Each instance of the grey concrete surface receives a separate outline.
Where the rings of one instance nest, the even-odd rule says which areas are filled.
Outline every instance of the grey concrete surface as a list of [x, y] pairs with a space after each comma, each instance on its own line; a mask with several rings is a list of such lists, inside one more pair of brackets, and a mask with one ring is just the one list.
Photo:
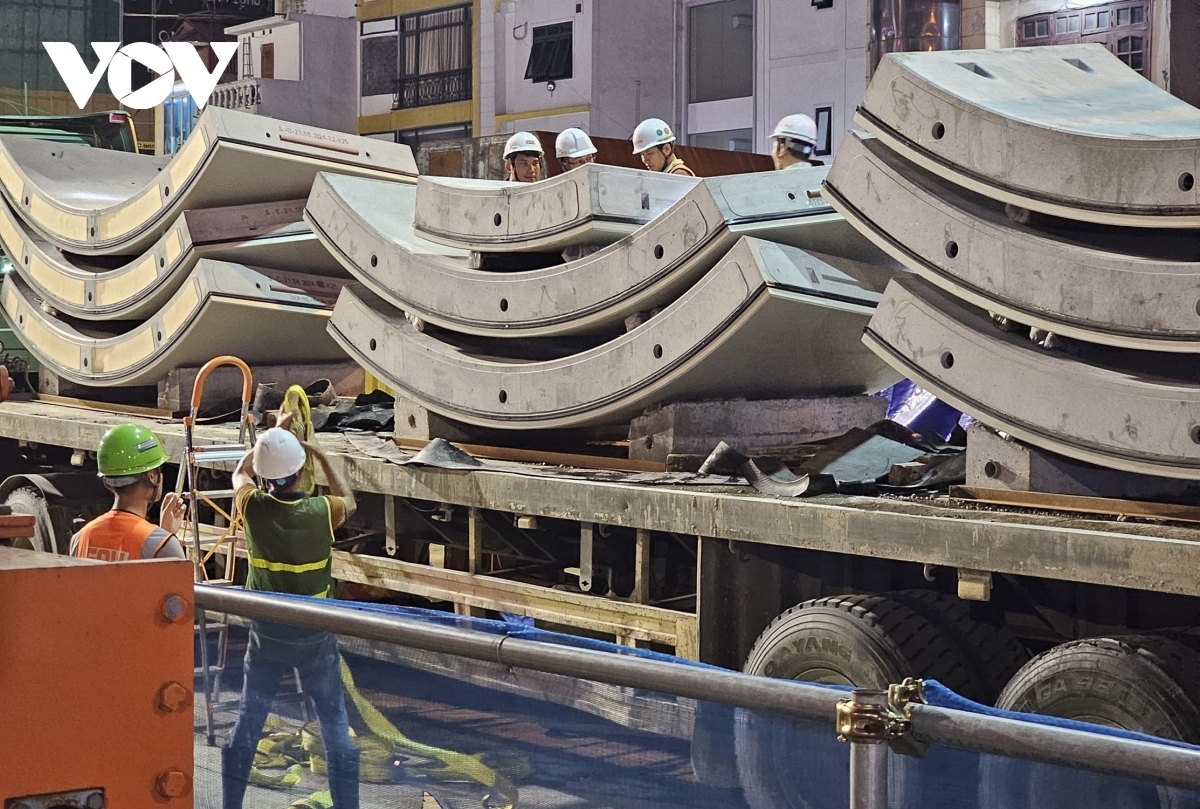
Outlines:
[[620, 332], [626, 316], [667, 304], [710, 269], [741, 236], [753, 236], [814, 251], [887, 264], [892, 260], [858, 234], [821, 199], [808, 199], [807, 190], [818, 188], [828, 169], [817, 169], [712, 178], [695, 185], [679, 201], [632, 234], [585, 257], [543, 269], [515, 272], [493, 272], [470, 269], [463, 263], [463, 252], [431, 243], [414, 233], [414, 200], [421, 193], [406, 185], [345, 176], [319, 175], [309, 198], [304, 216], [327, 247], [356, 278], [384, 300], [431, 323], [463, 333], [500, 337], [517, 337]]
[[1197, 149], [1200, 144], [1200, 111], [1169, 94], [1127, 67], [1100, 43], [1016, 49], [889, 54], [882, 60], [859, 108], [858, 122], [909, 159], [950, 180], [993, 198], [1072, 219], [1145, 227], [1196, 227], [1200, 222], [1200, 188], [1197, 184]]
[[20, 339], [47, 369], [72, 382], [99, 387], [153, 384], [165, 377], [171, 368], [201, 364], [221, 354], [234, 354], [251, 363], [301, 361], [314, 362], [339, 360], [346, 356], [327, 335], [325, 327], [329, 314], [327, 304], [267, 274], [237, 264], [200, 260], [186, 281], [156, 314], [140, 324], [117, 323], [107, 327], [60, 317], [40, 301], [32, 289], [14, 273], [6, 276], [0, 296], [4, 315]]
[[571, 244], [608, 244], [628, 234], [666, 210], [701, 180], [694, 178], [591, 163], [572, 171], [532, 184], [470, 179], [421, 177], [417, 185], [415, 225], [418, 234], [439, 243], [470, 250], [498, 252], [559, 250]]
[[183, 210], [286, 200], [307, 196], [316, 172], [325, 171], [412, 180], [417, 171], [409, 147], [207, 106], [180, 152], [168, 159], [20, 138], [0, 138], [0, 192], [30, 228], [59, 248], [77, 253], [135, 255], [147, 251]]
[[1083, 461], [1135, 473], [1196, 480], [1200, 477], [1200, 356], [1132, 351], [1071, 342], [1062, 350], [1047, 350], [1034, 345], [1022, 336], [995, 329], [986, 312], [969, 307], [916, 276], [906, 275], [892, 280], [862, 340], [899, 372], [947, 402], [995, 428], [1031, 444]]
[[956, 297], [1025, 324], [1096, 343], [1164, 351], [1194, 352], [1200, 349], [1200, 245], [1191, 231], [1135, 230], [1083, 224], [1072, 226], [1044, 217], [1035, 217], [1029, 225], [1016, 223], [1005, 214], [1004, 205], [972, 193], [904, 160], [876, 139], [853, 132], [845, 139], [828, 177], [825, 196], [866, 236], [890, 255]]
[[185, 282], [201, 258], [321, 275], [345, 276], [345, 272], [300, 219], [303, 203], [274, 203], [184, 212], [146, 252], [112, 269], [111, 263], [65, 253], [26, 229], [7, 203], [0, 199], [0, 246], [13, 262], [14, 267], [42, 300], [65, 314], [91, 320], [137, 320], [151, 317]]
[[872, 290], [889, 271], [849, 262], [847, 267], [834, 266], [796, 249], [744, 238], [712, 271], [660, 313], [632, 331], [593, 348], [544, 361], [524, 361], [495, 354], [503, 350], [501, 342], [419, 333], [399, 312], [365, 289], [352, 285], [344, 289], [329, 326], [347, 352], [400, 393], [434, 411], [466, 423], [503, 429], [570, 428], [620, 423], [662, 401], [721, 397], [780, 398], [809, 394], [853, 394], [883, 388], [897, 378], [886, 365], [861, 347], [858, 337], [879, 295]]

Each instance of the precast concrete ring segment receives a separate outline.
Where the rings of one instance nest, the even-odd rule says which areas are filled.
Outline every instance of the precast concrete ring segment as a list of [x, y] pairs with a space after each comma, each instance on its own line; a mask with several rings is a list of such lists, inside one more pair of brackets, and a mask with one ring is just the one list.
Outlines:
[[1145, 350], [1200, 352], [1200, 244], [1192, 233], [1176, 230], [1133, 230], [1039, 218], [1033, 226], [1014, 223], [1005, 213], [1003, 204], [972, 193], [904, 160], [871, 137], [852, 132], [843, 142], [826, 183], [825, 196], [861, 232], [897, 260], [956, 297], [1029, 326], [1091, 342]]
[[928, 170], [977, 193], [1015, 205], [1061, 217], [1112, 225], [1191, 228], [1200, 227], [1200, 111], [1152, 84], [1098, 43], [1013, 49], [899, 53], [885, 55], [868, 88], [855, 119], [889, 147]]
[[674, 299], [716, 263], [743, 234], [826, 253], [891, 263], [890, 259], [857, 233], [822, 200], [808, 197], [807, 191], [820, 186], [826, 167], [768, 174], [740, 175], [703, 180], [660, 216], [623, 239], [583, 258], [547, 268], [520, 272], [493, 272], [468, 269], [463, 252], [433, 244], [416, 235], [412, 226], [415, 192], [412, 187], [355, 177], [319, 175], [304, 214], [313, 229], [353, 276], [390, 304], [434, 324], [462, 333], [498, 337], [518, 337], [618, 333], [627, 315], [656, 308]]
[[1020, 440], [1075, 459], [1133, 473], [1200, 480], [1200, 357], [1148, 352], [1072, 343], [1065, 349], [1046, 350], [1017, 335], [994, 328], [986, 312], [970, 307], [917, 276], [905, 275], [892, 280], [862, 340], [903, 375], [951, 405]]
[[869, 290], [878, 280], [856, 278], [857, 264], [847, 272], [796, 249], [754, 239], [742, 239], [721, 262], [669, 306], [636, 329], [593, 348], [553, 360], [525, 362], [486, 353], [497, 341], [419, 333], [399, 312], [361, 286], [347, 285], [335, 308], [329, 329], [349, 354], [401, 394], [440, 414], [471, 424], [509, 430], [588, 427], [619, 424], [660, 401], [731, 397], [774, 398], [813, 394], [852, 394], [881, 389], [898, 378], [885, 363], [863, 348], [859, 338], [879, 295]]
[[344, 271], [300, 220], [304, 202], [298, 200], [184, 212], [148, 251], [114, 268], [110, 259], [65, 254], [41, 238], [29, 232], [4, 200], [0, 200], [0, 246], [12, 261], [14, 267], [42, 300], [63, 314], [90, 320], [138, 320], [150, 317], [184, 283], [200, 258], [205, 258], [303, 273], [307, 275], [344, 276]]
[[470, 179], [421, 177], [417, 184], [415, 227], [419, 235], [441, 244], [481, 252], [558, 251], [571, 244], [606, 245], [618, 240], [658, 216], [700, 181], [696, 178], [597, 164], [589, 164], [533, 184]]
[[4, 316], [22, 342], [49, 371], [80, 384], [102, 387], [144, 385], [159, 382], [172, 368], [202, 364], [217, 355], [234, 354], [253, 364], [336, 361], [346, 356], [328, 336], [326, 328], [330, 310], [325, 302], [285, 286], [271, 276], [235, 264], [200, 260], [189, 279], [153, 317], [141, 324], [112, 324], [105, 327], [55, 315], [16, 274], [7, 274], [0, 295]]
[[0, 191], [29, 227], [60, 249], [76, 253], [137, 255], [146, 251], [184, 210], [275, 201], [306, 197], [316, 172], [328, 171], [412, 182], [417, 172], [411, 152], [406, 146], [294, 124], [256, 115], [217, 108], [207, 106], [180, 151], [168, 159], [13, 137], [0, 138]]

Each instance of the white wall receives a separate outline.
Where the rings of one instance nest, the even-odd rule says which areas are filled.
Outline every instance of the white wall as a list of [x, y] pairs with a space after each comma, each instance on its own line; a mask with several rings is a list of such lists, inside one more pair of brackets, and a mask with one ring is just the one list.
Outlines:
[[815, 9], [810, 3], [793, 0], [758, 0], [755, 10], [757, 64], [756, 83], [757, 110], [755, 138], [755, 151], [767, 152], [766, 140], [778, 120], [788, 114], [803, 113], [813, 116], [817, 107], [832, 106], [833, 147], [835, 151], [846, 131], [853, 126], [854, 111], [864, 94], [866, 85], [868, 0], [836, 0], [831, 9]]
[[[502, 106], [497, 92], [496, 115], [518, 113], [590, 104], [592, 99], [592, 4], [601, 0], [524, 0], [502, 3], [496, 24], [502, 26], [499, 37], [504, 43], [503, 53], [498, 52], [497, 73], [503, 65], [504, 92]], [[534, 27], [563, 22], [573, 22], [572, 36], [574, 61], [572, 78], [557, 81], [554, 93], [548, 92], [544, 83], [535, 84], [524, 78], [532, 44]], [[579, 13], [574, 10], [578, 4], [582, 7]], [[636, 24], [636, 18], [631, 18], [631, 24]]]
[[315, 15], [349, 18], [356, 18], [356, 0], [299, 0], [303, 8], [303, 13]]
[[301, 77], [301, 38], [300, 23], [289, 21], [279, 23], [267, 28], [239, 35], [239, 50], [235, 58], [238, 64], [239, 78], [244, 78], [242, 56], [246, 40], [250, 42], [253, 67], [253, 77], [261, 78], [261, 45], [274, 42], [274, 79], [299, 81]]
[[503, 122], [496, 132], [500, 134], [509, 134], [519, 131], [539, 131], [560, 132], [566, 128], [577, 127], [594, 134], [592, 124], [593, 116], [587, 112], [540, 116]]

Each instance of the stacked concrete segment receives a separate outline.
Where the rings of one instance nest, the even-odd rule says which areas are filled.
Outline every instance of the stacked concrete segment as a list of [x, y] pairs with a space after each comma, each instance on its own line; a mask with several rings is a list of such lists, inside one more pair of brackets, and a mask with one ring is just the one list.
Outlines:
[[[464, 334], [503, 337], [619, 333], [625, 317], [668, 304], [697, 281], [744, 235], [864, 261], [887, 261], [880, 252], [855, 234], [852, 227], [823, 200], [807, 196], [825, 177], [827, 168], [814, 169], [712, 178], [695, 184], [676, 202], [630, 235], [580, 258], [530, 271], [495, 272], [470, 269], [466, 250], [436, 244], [421, 237], [414, 226], [424, 178], [415, 190], [410, 186], [346, 176], [321, 176], [315, 181], [305, 216], [316, 234], [352, 275], [389, 304], [430, 323]], [[605, 177], [604, 172], [584, 173], [582, 180]], [[490, 242], [466, 242], [478, 249], [490, 247]]]
[[221, 353], [233, 353], [254, 364], [327, 361], [345, 358], [325, 328], [345, 274], [300, 218], [314, 178], [322, 171], [415, 182], [415, 165], [406, 147], [209, 107], [181, 151], [169, 159], [0, 137], [0, 245], [14, 263], [0, 300], [11, 327], [48, 372], [84, 386], [138, 386], [159, 382], [171, 368], [199, 364]]
[[547, 359], [517, 359], [503, 340], [422, 333], [399, 311], [363, 287], [347, 286], [339, 300], [329, 327], [339, 343], [366, 368], [424, 407], [468, 424], [499, 429], [579, 428], [621, 423], [662, 401], [743, 397], [774, 398], [817, 393], [859, 393], [884, 387], [897, 379], [887, 366], [862, 347], [859, 337], [889, 273], [852, 262], [822, 261], [798, 249], [744, 237], [720, 262], [656, 316], [629, 332], [588, 349], [556, 356], [553, 341], [519, 347], [524, 355], [550, 353]]
[[1132, 71], [1100, 43], [1007, 50], [950, 51], [888, 55], [878, 69], [858, 110], [857, 121], [904, 158], [969, 189], [1000, 201], [1070, 219], [1125, 226], [1194, 228], [1200, 225], [1200, 190], [1196, 182], [1200, 149], [1200, 112]]
[[1178, 229], [1200, 223], [1200, 206], [1191, 184], [1200, 140], [1200, 113], [1157, 89], [1098, 46], [1063, 46], [1010, 51], [888, 55], [867, 92], [859, 117], [876, 137], [847, 137], [826, 181], [825, 195], [865, 236], [920, 276], [893, 279], [866, 333], [864, 341], [896, 370], [994, 428], [1068, 457], [1136, 473], [1200, 480], [1200, 385], [1200, 252], [1191, 233]]

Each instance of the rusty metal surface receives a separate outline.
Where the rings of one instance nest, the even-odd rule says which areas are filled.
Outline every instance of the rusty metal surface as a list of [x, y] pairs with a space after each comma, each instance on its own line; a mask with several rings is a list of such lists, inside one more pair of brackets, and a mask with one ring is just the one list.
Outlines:
[[609, 245], [657, 217], [700, 181], [696, 178], [654, 173], [591, 163], [566, 174], [535, 183], [511, 183], [500, 181], [421, 177], [417, 184], [415, 230], [424, 238], [453, 247], [484, 252], [556, 251], [572, 244]]
[[29, 231], [4, 201], [0, 199], [0, 247], [12, 259], [14, 268], [44, 301], [65, 314], [98, 321], [146, 319], [154, 314], [184, 283], [200, 259], [204, 258], [305, 273], [345, 277], [346, 273], [300, 220], [304, 202], [299, 201], [184, 212], [146, 252], [113, 268], [112, 262], [65, 253]]
[[[799, 501], [770, 498], [742, 491], [590, 481], [550, 475], [534, 477], [498, 471], [475, 475], [404, 467], [360, 454], [342, 435], [318, 434], [317, 441], [355, 490], [556, 519], [577, 520], [583, 515], [609, 525], [715, 538], [724, 554], [726, 540], [799, 548], [1188, 595], [1200, 595], [1200, 529], [1028, 513], [987, 512], [907, 500], [830, 495]], [[90, 451], [110, 427], [128, 420], [128, 415], [96, 413], [49, 403], [9, 401], [0, 406], [0, 435], [23, 435], [27, 441]], [[181, 424], [161, 420], [151, 425], [173, 458], [183, 450]], [[226, 445], [235, 439], [236, 427], [198, 425], [197, 443]]]
[[825, 197], [863, 233], [888, 254], [956, 297], [1028, 325], [1093, 342], [1149, 350], [1191, 352], [1200, 350], [1200, 246], [1193, 233], [1174, 230], [1134, 230], [1040, 218], [1030, 225], [1018, 224], [1005, 215], [1004, 205], [967, 191], [901, 158], [876, 139], [853, 132], [844, 141], [826, 184]]
[[304, 215], [314, 230], [350, 273], [387, 302], [426, 321], [462, 333], [500, 337], [619, 333], [626, 316], [667, 304], [712, 267], [744, 234], [815, 251], [886, 264], [891, 260], [857, 233], [822, 200], [809, 198], [805, 192], [818, 187], [827, 169], [816, 168], [765, 175], [742, 175], [704, 180], [659, 216], [624, 239], [579, 259], [542, 269], [517, 272], [494, 272], [469, 269], [463, 251], [439, 246], [416, 235], [412, 226], [416, 193], [411, 186], [366, 179], [322, 174], [317, 178]]
[[49, 369], [62, 378], [90, 386], [124, 386], [156, 383], [176, 367], [201, 364], [220, 354], [236, 354], [253, 363], [335, 360], [345, 357], [324, 331], [329, 314], [328, 304], [269, 275], [240, 265], [201, 259], [189, 277], [156, 314], [140, 324], [119, 323], [106, 326], [56, 316], [17, 275], [7, 275], [0, 296], [4, 315], [25, 346]]
[[403, 315], [363, 288], [348, 285], [338, 302], [329, 328], [340, 344], [367, 369], [407, 397], [436, 412], [467, 423], [496, 428], [525, 430], [618, 424], [658, 402], [670, 399], [743, 397], [766, 398], [810, 394], [859, 393], [884, 387], [896, 378], [887, 366], [861, 347], [857, 339], [878, 297], [876, 276], [858, 277], [859, 265], [833, 266], [794, 248], [744, 238], [713, 270], [647, 323], [600, 346], [557, 359], [522, 362], [487, 354], [500, 348], [480, 341], [465, 344], [450, 337], [419, 333]]
[[[0, 785], [0, 805], [21, 806], [23, 796], [79, 789], [85, 798], [102, 789], [107, 806], [156, 806], [182, 809], [193, 806], [192, 691], [192, 564], [185, 560], [95, 562], [0, 546], [0, 630], [9, 663], [0, 668], [0, 711], [6, 731], [0, 735], [0, 755], [4, 762]], [[53, 806], [91, 806], [96, 804], [57, 802]], [[166, 791], [155, 789], [158, 782], [172, 787]], [[80, 684], [81, 672], [86, 672], [87, 684]], [[30, 800], [30, 805], [52, 805]]]
[[1200, 357], [1116, 349], [1073, 342], [1062, 351], [1038, 348], [1023, 337], [994, 328], [987, 314], [946, 295], [928, 282], [911, 275], [892, 280], [864, 336], [864, 342], [901, 373], [950, 404], [1019, 439], [1072, 458], [1130, 472], [1176, 478], [1200, 480]]
[[1146, 80], [1098, 43], [1017, 49], [891, 54], [884, 58], [859, 107], [858, 122], [908, 159], [975, 192], [1027, 208], [1079, 220], [1143, 227], [1195, 227], [1200, 224], [1200, 191], [1196, 156], [1200, 143], [1200, 112]]
[[306, 196], [318, 170], [412, 181], [417, 171], [408, 147], [209, 106], [202, 113], [191, 136], [177, 154], [167, 159], [19, 138], [0, 138], [0, 193], [33, 230], [60, 249], [78, 253], [135, 255], [147, 251], [183, 210], [286, 200]]

